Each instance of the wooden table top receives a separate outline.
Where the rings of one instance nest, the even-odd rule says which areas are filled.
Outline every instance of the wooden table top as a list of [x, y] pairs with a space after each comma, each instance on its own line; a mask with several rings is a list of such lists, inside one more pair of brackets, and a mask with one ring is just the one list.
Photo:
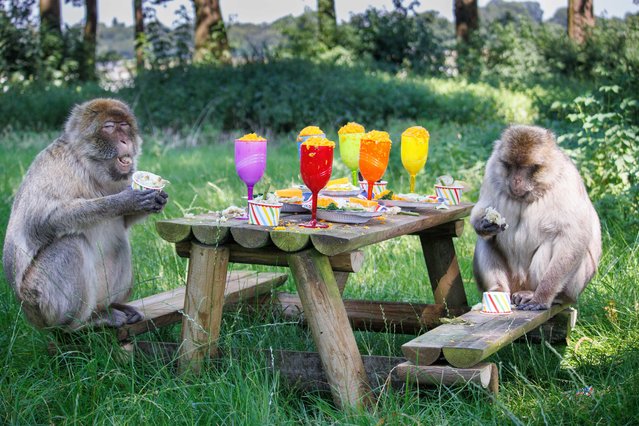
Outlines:
[[354, 250], [372, 244], [407, 234], [416, 233], [469, 216], [473, 203], [462, 203], [445, 210], [438, 210], [434, 208], [422, 211], [419, 216], [399, 215], [386, 215], [379, 218], [374, 218], [362, 225], [354, 225], [331, 223], [329, 228], [321, 229], [312, 229], [300, 227], [298, 223], [309, 220], [309, 214], [294, 215], [281, 214], [279, 227], [249, 225], [246, 220], [235, 219], [224, 222], [218, 222], [210, 215], [205, 214], [196, 216], [157, 221], [155, 225], [160, 236], [167, 241], [174, 243], [191, 240], [208, 245], [218, 245], [233, 242], [247, 248], [261, 248], [273, 244], [280, 249], [289, 252], [295, 252], [312, 246], [321, 253], [330, 256]]

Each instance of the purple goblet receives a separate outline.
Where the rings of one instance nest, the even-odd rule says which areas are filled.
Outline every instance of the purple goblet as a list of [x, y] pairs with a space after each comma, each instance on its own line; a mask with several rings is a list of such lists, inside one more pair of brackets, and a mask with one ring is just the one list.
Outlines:
[[239, 139], [235, 139], [235, 160], [236, 170], [241, 180], [246, 184], [248, 192], [248, 200], [253, 200], [253, 187], [259, 181], [263, 175], [266, 167], [267, 140], [254, 140], [246, 141]]

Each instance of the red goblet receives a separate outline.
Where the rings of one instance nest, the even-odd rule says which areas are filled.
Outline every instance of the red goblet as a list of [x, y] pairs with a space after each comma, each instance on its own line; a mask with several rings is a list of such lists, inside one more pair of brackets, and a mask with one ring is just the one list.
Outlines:
[[327, 228], [328, 225], [317, 222], [316, 216], [319, 191], [324, 188], [330, 179], [332, 171], [332, 166], [334, 149], [335, 143], [324, 138], [311, 137], [301, 145], [300, 173], [305, 184], [312, 193], [312, 217], [311, 221], [300, 224], [300, 226], [310, 228]]

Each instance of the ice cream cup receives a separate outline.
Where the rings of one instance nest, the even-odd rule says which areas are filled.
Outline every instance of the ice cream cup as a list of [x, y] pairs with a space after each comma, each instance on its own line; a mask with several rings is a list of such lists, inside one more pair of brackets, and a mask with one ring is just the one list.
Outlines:
[[439, 185], [435, 184], [436, 195], [439, 197], [444, 199], [446, 204], [455, 205], [459, 204], [463, 190], [463, 186], [451, 186]]
[[505, 292], [484, 292], [482, 300], [482, 308], [481, 313], [488, 314], [507, 314], [512, 313], [510, 299], [510, 294]]
[[267, 203], [257, 200], [248, 200], [248, 222], [249, 224], [265, 226], [278, 226], [281, 209], [283, 205], [282, 203]]
[[[163, 179], [158, 175], [149, 172], [143, 171], [136, 171], [132, 176], [132, 181], [131, 185], [132, 189], [137, 190], [147, 190], [151, 189], [156, 190], [161, 190], [166, 186], [167, 181]], [[153, 183], [154, 181], [161, 182], [160, 184]]]
[[[381, 181], [379, 182], [375, 182], [373, 188], [373, 197], [374, 197], [380, 194], [386, 190], [387, 182], [388, 181]], [[368, 182], [364, 181], [359, 181], [360, 188], [367, 193], [368, 189]]]

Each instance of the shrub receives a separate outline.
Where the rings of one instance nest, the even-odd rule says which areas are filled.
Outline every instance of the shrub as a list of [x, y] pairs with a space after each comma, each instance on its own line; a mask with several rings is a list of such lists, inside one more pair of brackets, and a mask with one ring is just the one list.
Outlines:
[[565, 143], [570, 148], [579, 166], [586, 185], [592, 198], [598, 205], [604, 216], [610, 219], [633, 225], [639, 225], [639, 101], [626, 95], [622, 95], [620, 86], [603, 86], [595, 93], [576, 98], [571, 105], [564, 104], [556, 106], [568, 112], [566, 119], [578, 124], [578, 128], [560, 137], [559, 141]]

